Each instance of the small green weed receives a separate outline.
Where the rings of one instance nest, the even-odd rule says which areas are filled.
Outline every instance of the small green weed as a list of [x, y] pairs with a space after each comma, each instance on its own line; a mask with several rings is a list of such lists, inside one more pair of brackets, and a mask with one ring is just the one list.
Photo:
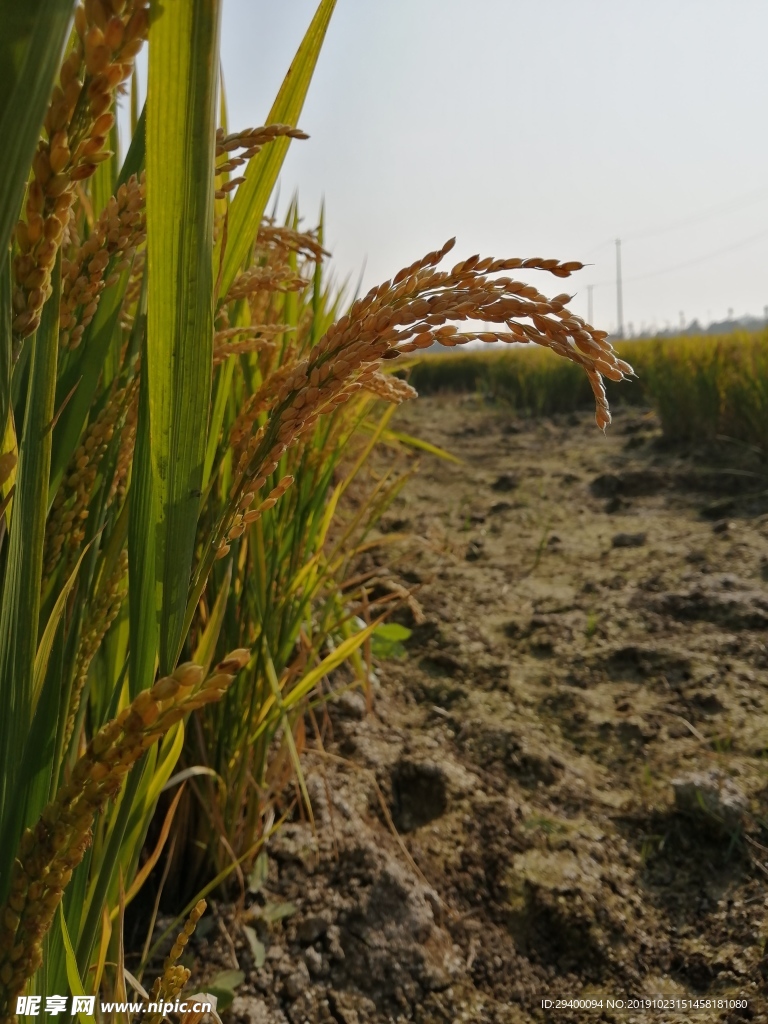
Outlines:
[[373, 656], [381, 660], [401, 659], [405, 657], [407, 653], [403, 643], [410, 638], [412, 631], [406, 627], [393, 622], [379, 624], [371, 635], [371, 648]]
[[524, 821], [522, 826], [529, 831], [541, 831], [546, 835], [551, 835], [564, 832], [566, 827], [561, 823], [543, 816], [534, 815]]

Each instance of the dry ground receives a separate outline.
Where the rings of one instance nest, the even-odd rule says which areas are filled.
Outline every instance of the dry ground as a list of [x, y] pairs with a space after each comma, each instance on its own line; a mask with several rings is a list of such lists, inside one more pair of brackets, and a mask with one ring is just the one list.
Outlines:
[[[240, 914], [264, 943], [267, 959], [258, 969], [241, 934], [231, 948], [210, 934], [198, 949], [209, 968], [240, 966], [247, 976], [230, 1013], [250, 1024], [322, 1024], [573, 1021], [768, 1021], [764, 987], [768, 856], [767, 720], [768, 532], [765, 468], [757, 455], [726, 441], [715, 452], [664, 447], [652, 413], [620, 412], [605, 438], [587, 416], [529, 422], [472, 399], [429, 398], [402, 408], [398, 428], [440, 444], [464, 460], [463, 467], [426, 456], [388, 516], [384, 529], [414, 535], [394, 572], [417, 591], [425, 619], [404, 607], [397, 616], [414, 629], [404, 659], [383, 662], [372, 714], [359, 694], [348, 694], [337, 704], [327, 758], [310, 757], [317, 830], [296, 821], [269, 845], [270, 879]], [[748, 1001], [747, 1008], [618, 1012], [606, 1000], [657, 997]], [[603, 1000], [602, 1009], [542, 1009], [542, 999]], [[272, 907], [287, 900], [296, 911], [271, 925]]]

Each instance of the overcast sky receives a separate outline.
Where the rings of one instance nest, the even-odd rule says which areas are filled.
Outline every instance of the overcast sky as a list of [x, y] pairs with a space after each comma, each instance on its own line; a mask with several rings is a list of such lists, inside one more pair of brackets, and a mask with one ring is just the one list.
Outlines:
[[[594, 323], [609, 330], [616, 326], [615, 238], [622, 238], [625, 324], [678, 324], [681, 316], [707, 321], [762, 312], [768, 301], [768, 2], [755, 0], [339, 0], [299, 124], [312, 138], [293, 143], [280, 180], [283, 200], [297, 190], [308, 223], [314, 223], [322, 197], [326, 200], [328, 241], [338, 275], [356, 277], [365, 264], [365, 289], [457, 234], [459, 255], [541, 256], [594, 263], [571, 279], [576, 311], [587, 314], [587, 286], [593, 284]], [[224, 0], [223, 57], [231, 128], [261, 125], [316, 6], [315, 0]]]

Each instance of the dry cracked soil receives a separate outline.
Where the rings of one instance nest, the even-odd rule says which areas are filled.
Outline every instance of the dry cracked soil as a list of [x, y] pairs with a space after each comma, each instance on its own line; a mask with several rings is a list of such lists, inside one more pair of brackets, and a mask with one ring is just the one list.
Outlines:
[[[381, 550], [392, 580], [414, 591], [394, 617], [412, 630], [404, 656], [379, 662], [371, 709], [361, 693], [347, 692], [334, 704], [326, 753], [306, 757], [316, 826], [293, 820], [269, 843], [266, 881], [235, 914], [227, 943], [215, 929], [197, 943], [197, 954], [208, 973], [238, 966], [246, 976], [227, 1015], [244, 1024], [427, 1024], [616, 1021], [768, 1021], [766, 939], [768, 687], [768, 472], [759, 453], [725, 440], [714, 447], [665, 445], [652, 412], [621, 410], [604, 437], [587, 414], [527, 421], [473, 397], [433, 397], [402, 407], [397, 427], [441, 446], [463, 461], [460, 465], [425, 454], [381, 527], [406, 539]], [[638, 997], [667, 1002], [639, 1010], [631, 1005]]]

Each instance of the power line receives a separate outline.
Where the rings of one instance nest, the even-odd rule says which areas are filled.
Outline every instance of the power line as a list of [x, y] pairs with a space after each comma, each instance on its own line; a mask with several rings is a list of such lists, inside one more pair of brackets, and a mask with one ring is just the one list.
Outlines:
[[[768, 228], [728, 246], [719, 249], [705, 255], [658, 270], [624, 279], [624, 283], [631, 283], [663, 275], [703, 263], [727, 253], [743, 248], [768, 235]], [[614, 284], [614, 281], [593, 282], [592, 287], [600, 287]]]
[[[632, 233], [622, 233], [622, 239], [631, 241], [653, 237], [693, 225], [718, 216], [768, 200], [768, 189], [763, 187], [728, 203], [719, 205], [677, 221], [653, 228]], [[615, 238], [605, 240], [592, 248], [585, 254], [585, 258], [604, 248], [615, 243]]]
[[719, 256], [745, 247], [762, 238], [768, 236], [768, 228], [743, 240], [730, 246], [722, 248], [706, 255], [695, 259], [683, 262], [661, 270], [639, 275], [629, 279], [631, 281], [638, 281], [672, 272], [702, 263]]
[[715, 207], [698, 215], [694, 215], [664, 226], [650, 229], [622, 236], [632, 241], [652, 237], [683, 228], [726, 213], [765, 201], [768, 197], [768, 189], [762, 188], [756, 193], [751, 193], [723, 206]]

